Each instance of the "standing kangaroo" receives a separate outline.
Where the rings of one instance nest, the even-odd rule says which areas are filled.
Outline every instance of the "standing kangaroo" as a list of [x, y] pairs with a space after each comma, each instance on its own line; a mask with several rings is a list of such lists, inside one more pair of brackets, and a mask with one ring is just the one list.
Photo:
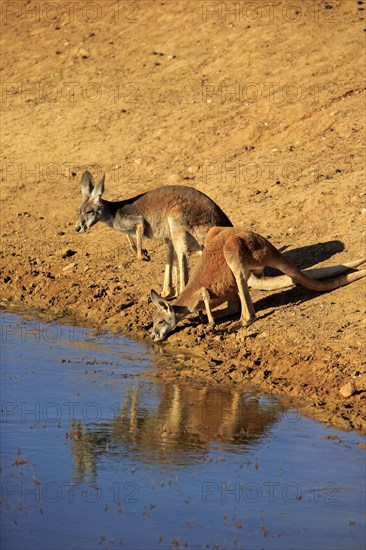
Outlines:
[[[255, 321], [256, 316], [249, 292], [248, 286], [263, 289], [282, 289], [298, 284], [315, 291], [326, 291], [334, 289], [366, 276], [366, 270], [361, 270], [326, 281], [318, 281], [313, 279], [335, 276], [363, 263], [365, 259], [338, 266], [309, 270], [309, 277], [297, 268], [266, 239], [260, 235], [237, 227], [226, 228], [216, 227], [209, 230], [201, 260], [196, 266], [187, 285], [178, 298], [169, 303], [152, 290], [151, 297], [158, 310], [153, 325], [152, 338], [156, 341], [164, 340], [182, 318], [194, 311], [205, 308], [210, 323], [215, 324], [211, 309], [228, 301], [228, 307], [223, 313], [232, 313], [235, 307], [237, 311], [239, 295], [241, 307], [241, 321], [244, 327]], [[265, 265], [283, 271], [285, 276], [262, 278]]]
[[162, 295], [166, 297], [174, 294], [175, 290], [173, 282], [173, 265], [178, 261], [180, 281], [180, 292], [188, 282], [189, 268], [188, 258], [193, 252], [201, 251], [208, 230], [214, 226], [232, 227], [232, 223], [216, 203], [203, 193], [193, 188], [186, 186], [166, 186], [155, 189], [126, 200], [112, 202], [103, 199], [105, 175], [96, 186], [92, 175], [87, 170], [82, 177], [81, 184], [83, 200], [78, 212], [79, 220], [75, 227], [76, 231], [81, 233], [87, 231], [91, 226], [100, 221], [115, 229], [126, 233], [130, 245], [140, 261], [142, 257], [142, 236], [155, 240], [163, 240], [167, 248], [167, 255]]

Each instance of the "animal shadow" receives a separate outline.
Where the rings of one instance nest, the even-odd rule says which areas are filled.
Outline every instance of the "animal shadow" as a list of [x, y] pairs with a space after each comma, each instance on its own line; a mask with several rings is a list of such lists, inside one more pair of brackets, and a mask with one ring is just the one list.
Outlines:
[[344, 244], [338, 240], [331, 240], [333, 241], [324, 242], [306, 246], [286, 251], [288, 245], [281, 247], [280, 250], [286, 257], [289, 260], [299, 268], [304, 269], [309, 268], [332, 257], [334, 255], [344, 250]]

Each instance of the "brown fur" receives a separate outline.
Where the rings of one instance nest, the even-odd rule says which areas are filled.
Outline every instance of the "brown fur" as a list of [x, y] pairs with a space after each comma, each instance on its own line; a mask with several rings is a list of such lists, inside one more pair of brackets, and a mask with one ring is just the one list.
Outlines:
[[89, 172], [85, 172], [81, 181], [83, 200], [79, 210], [79, 220], [75, 228], [77, 232], [85, 232], [98, 221], [102, 221], [110, 227], [120, 231], [126, 233], [131, 247], [139, 259], [143, 258], [142, 241], [143, 237], [155, 240], [163, 240], [167, 247], [167, 256], [163, 289], [163, 295], [167, 296], [175, 293], [173, 281], [173, 266], [178, 262], [181, 292], [188, 280], [189, 271], [188, 258], [193, 252], [201, 251], [208, 230], [217, 225], [232, 226], [230, 220], [217, 204], [199, 190], [184, 186], [166, 186], [155, 189], [126, 200], [113, 202], [102, 199], [104, 191], [104, 176], [99, 184], [95, 185], [93, 177]]
[[[326, 281], [316, 281], [301, 271], [288, 260], [266, 239], [260, 235], [238, 227], [224, 228], [218, 227], [210, 230], [207, 235], [205, 248], [200, 261], [193, 272], [188, 284], [176, 300], [170, 303], [164, 301], [153, 292], [151, 297], [159, 310], [154, 322], [153, 337], [157, 340], [163, 339], [185, 315], [195, 310], [200, 310], [205, 307], [210, 321], [214, 322], [211, 309], [218, 306], [227, 301], [233, 303], [239, 295], [241, 306], [241, 320], [243, 324], [248, 325], [256, 319], [248, 288], [252, 281], [258, 281], [257, 289], [261, 287], [262, 280], [255, 278], [261, 276], [266, 266], [278, 269], [286, 275], [285, 279], [278, 277], [273, 277], [274, 283], [272, 288], [289, 287], [289, 280], [294, 284], [300, 284], [307, 288], [319, 291], [331, 290], [347, 284], [366, 276], [366, 270], [361, 270]], [[343, 271], [347, 270], [348, 266], [354, 266], [362, 264], [365, 259], [343, 266]], [[324, 277], [332, 275], [332, 268], [323, 268]], [[277, 284], [276, 279], [281, 279], [282, 287]], [[340, 266], [336, 266], [336, 272], [340, 272]], [[317, 271], [316, 275], [321, 277], [321, 272]]]

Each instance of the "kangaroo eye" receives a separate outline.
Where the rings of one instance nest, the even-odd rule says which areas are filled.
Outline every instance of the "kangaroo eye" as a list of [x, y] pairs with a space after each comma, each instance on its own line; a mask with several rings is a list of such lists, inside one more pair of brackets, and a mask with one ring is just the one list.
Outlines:
[[87, 210], [86, 213], [88, 215], [93, 214], [94, 211], [92, 210]]

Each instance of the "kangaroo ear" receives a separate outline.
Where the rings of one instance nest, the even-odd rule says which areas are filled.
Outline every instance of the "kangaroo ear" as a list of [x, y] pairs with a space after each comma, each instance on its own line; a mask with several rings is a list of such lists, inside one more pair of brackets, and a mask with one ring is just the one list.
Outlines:
[[153, 288], [150, 293], [150, 294], [152, 301], [158, 309], [162, 309], [166, 311], [170, 311], [170, 306], [168, 302], [158, 295], [158, 294]]
[[105, 188], [104, 181], [105, 183], [105, 175], [104, 173], [98, 185], [95, 186], [93, 191], [92, 194], [93, 198], [98, 199], [103, 195]]
[[85, 171], [82, 177], [81, 182], [82, 193], [83, 197], [88, 198], [94, 190], [95, 184], [93, 177], [89, 171]]

